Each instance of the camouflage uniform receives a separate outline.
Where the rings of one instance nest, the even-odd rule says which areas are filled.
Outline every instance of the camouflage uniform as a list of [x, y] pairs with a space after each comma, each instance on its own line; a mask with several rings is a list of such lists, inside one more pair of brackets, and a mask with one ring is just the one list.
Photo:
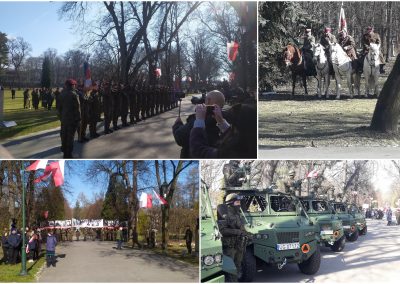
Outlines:
[[93, 138], [97, 138], [99, 135], [96, 128], [99, 116], [100, 110], [100, 100], [99, 93], [97, 89], [93, 89], [90, 94], [88, 102], [89, 104], [89, 125], [90, 137]]
[[120, 91], [121, 91], [119, 86], [115, 85], [114, 85], [111, 91], [113, 103], [113, 114], [112, 118], [113, 130], [117, 130], [121, 128], [118, 127], [118, 119], [121, 115], [121, 99], [122, 95]]
[[111, 121], [113, 117], [113, 102], [111, 90], [111, 86], [109, 83], [105, 83], [103, 87], [102, 88], [103, 106], [104, 112], [104, 134], [108, 134], [113, 132], [110, 128]]
[[124, 127], [129, 126], [127, 120], [129, 109], [129, 87], [122, 87], [122, 88], [119, 93], [120, 93], [120, 98], [121, 98], [120, 103], [121, 119], [123, 128]]
[[[240, 277], [242, 260], [246, 249], [246, 241], [248, 234], [244, 227], [240, 214], [240, 206], [227, 206], [227, 214], [223, 216], [223, 220], [219, 221], [219, 229], [222, 235], [222, 240], [223, 250], [224, 254], [232, 258], [234, 262], [238, 272], [238, 276]], [[237, 282], [237, 279], [233, 279], [232, 283], [233, 282]]]

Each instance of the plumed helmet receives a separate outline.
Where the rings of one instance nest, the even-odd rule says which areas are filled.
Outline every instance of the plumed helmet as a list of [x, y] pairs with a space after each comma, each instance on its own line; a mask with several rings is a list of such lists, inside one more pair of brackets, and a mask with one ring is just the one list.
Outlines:
[[239, 195], [235, 193], [232, 193], [228, 194], [225, 198], [225, 203], [229, 205], [229, 204], [233, 204], [236, 201], [241, 199]]

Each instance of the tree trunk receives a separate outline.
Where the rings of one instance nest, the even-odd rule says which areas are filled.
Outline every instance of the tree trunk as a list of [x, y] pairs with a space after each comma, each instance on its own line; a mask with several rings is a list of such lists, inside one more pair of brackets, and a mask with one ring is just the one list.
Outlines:
[[377, 102], [371, 123], [370, 128], [373, 130], [379, 131], [387, 133], [398, 133], [398, 122], [400, 111], [400, 54], [396, 60], [395, 64], [384, 85], [378, 98]]
[[169, 208], [170, 210], [169, 203], [166, 205], [162, 205], [162, 248], [163, 250], [167, 250], [169, 238], [168, 226], [169, 218]]
[[387, 51], [386, 56], [386, 62], [389, 62], [391, 45], [391, 40], [392, 34], [391, 36], [392, 28], [392, 2], [388, 2], [387, 5], [388, 5], [387, 10], [387, 29], [386, 48]]

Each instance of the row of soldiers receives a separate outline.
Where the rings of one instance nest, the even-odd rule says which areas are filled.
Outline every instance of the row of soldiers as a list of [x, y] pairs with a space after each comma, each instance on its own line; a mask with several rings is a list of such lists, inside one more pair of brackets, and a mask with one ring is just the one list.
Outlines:
[[[106, 227], [102, 228], [82, 228], [78, 229], [70, 228], [58, 228], [54, 230], [54, 234], [56, 237], [57, 241], [61, 242], [83, 241], [94, 241], [97, 239], [101, 241], [116, 241], [116, 237], [118, 228], [110, 227]], [[41, 231], [43, 232], [43, 237], [47, 235], [47, 229]]]
[[[381, 45], [381, 39], [378, 33], [375, 32], [373, 26], [368, 26], [365, 31], [361, 38], [361, 43], [362, 49], [361, 54], [357, 57], [356, 48], [356, 44], [354, 38], [348, 33], [346, 29], [341, 30], [338, 35], [338, 40], [332, 32], [332, 29], [329, 27], [325, 27], [321, 38], [320, 43], [324, 48], [328, 57], [328, 60], [330, 60], [329, 52], [329, 48], [330, 44], [337, 43], [343, 48], [346, 53], [353, 61], [359, 58], [363, 60], [364, 56], [368, 53], [371, 43]], [[315, 37], [313, 36], [310, 28], [306, 28], [305, 33], [303, 37], [303, 45], [302, 50], [305, 56], [306, 56], [306, 60], [312, 64], [311, 60], [313, 53], [313, 48], [316, 43]], [[380, 73], [385, 73], [384, 67], [385, 63], [383, 56], [383, 52], [381, 50], [380, 55]]]
[[[101, 119], [101, 113], [104, 113], [104, 133], [108, 134], [121, 128], [133, 125], [145, 119], [172, 109], [178, 106], [178, 98], [171, 88], [163, 86], [150, 86], [144, 82], [137, 83], [133, 86], [120, 84], [120, 83], [104, 81], [98, 84], [94, 82], [88, 91], [82, 84], [78, 84], [74, 79], [68, 79], [65, 84], [65, 88], [61, 94], [57, 103], [57, 107], [61, 123], [61, 132], [62, 150], [64, 153], [64, 158], [72, 158], [73, 142], [75, 131], [78, 133], [78, 141], [82, 143], [89, 141], [86, 135], [88, 125], [90, 138], [96, 138], [100, 135], [97, 132], [97, 124]], [[122, 125], [118, 126], [118, 119], [122, 120]]]

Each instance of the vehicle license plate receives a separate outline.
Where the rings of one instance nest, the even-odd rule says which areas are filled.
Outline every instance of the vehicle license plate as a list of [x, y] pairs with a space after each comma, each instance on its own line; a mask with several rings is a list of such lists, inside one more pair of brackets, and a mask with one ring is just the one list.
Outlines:
[[321, 235], [330, 235], [328, 234], [332, 235], [333, 234], [333, 230], [323, 230], [325, 231], [321, 231]]
[[284, 244], [277, 244], [277, 250], [285, 250], [298, 249], [300, 248], [300, 244], [298, 243], [288, 243]]

